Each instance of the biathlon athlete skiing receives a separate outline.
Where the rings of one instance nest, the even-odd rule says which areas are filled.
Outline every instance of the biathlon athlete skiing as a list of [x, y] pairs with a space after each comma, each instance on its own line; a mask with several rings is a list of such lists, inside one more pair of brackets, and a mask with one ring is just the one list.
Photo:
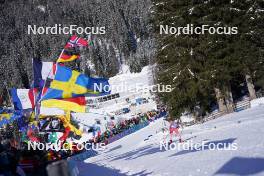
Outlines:
[[174, 136], [179, 138], [179, 142], [182, 142], [181, 135], [179, 131], [180, 127], [183, 128], [181, 124], [179, 119], [177, 120], [171, 120], [170, 123], [169, 131], [170, 135], [170, 140], [169, 144], [173, 143], [172, 142], [173, 134]]

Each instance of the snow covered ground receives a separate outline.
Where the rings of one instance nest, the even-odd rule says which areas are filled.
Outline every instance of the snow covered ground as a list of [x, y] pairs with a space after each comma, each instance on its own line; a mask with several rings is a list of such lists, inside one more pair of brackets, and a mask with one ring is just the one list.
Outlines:
[[257, 106], [264, 105], [264, 97], [256, 99], [255, 99], [251, 101], [251, 107], [256, 107]]
[[143, 67], [141, 72], [137, 73], [130, 73], [130, 72], [127, 67], [129, 66], [123, 66], [127, 71], [122, 72], [122, 73], [110, 78], [109, 81], [110, 84], [112, 88], [111, 93], [120, 93], [124, 92], [127, 94], [130, 92], [135, 92], [141, 91], [138, 89], [142, 89], [144, 88], [152, 85], [153, 83], [153, 77], [152, 72], [153, 66], [147, 66]]
[[[264, 176], [264, 106], [261, 105], [256, 107], [239, 112], [226, 115], [214, 120], [205, 123], [184, 128], [182, 132], [182, 138], [187, 141], [182, 144], [191, 143], [196, 144], [207, 143], [203, 150], [189, 148], [188, 150], [179, 149], [175, 150], [160, 150], [160, 141], [163, 141], [164, 134], [160, 131], [163, 125], [163, 119], [154, 122], [145, 128], [108, 145], [106, 150], [99, 153], [97, 156], [90, 158], [79, 164], [79, 168], [81, 175], [98, 176], [119, 176], [132, 175], [147, 176], [145, 175], [156, 176], [192, 176], [215, 175], [253, 175]], [[222, 144], [229, 146], [237, 146], [237, 150], [223, 150]], [[210, 150], [208, 145], [216, 145], [220, 144], [219, 150]], [[177, 139], [174, 143], [178, 144]]]

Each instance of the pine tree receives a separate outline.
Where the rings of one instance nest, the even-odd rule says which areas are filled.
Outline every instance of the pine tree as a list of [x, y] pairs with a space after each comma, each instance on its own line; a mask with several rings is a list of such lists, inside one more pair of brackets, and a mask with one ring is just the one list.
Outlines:
[[[106, 34], [102, 35], [88, 35], [84, 34], [78, 36], [91, 39], [94, 44], [81, 51], [81, 62], [76, 64], [69, 64], [71, 68], [78, 69], [82, 71], [89, 69], [91, 75], [111, 77], [117, 74], [120, 68], [120, 57], [117, 57], [117, 52], [122, 58], [123, 63], [130, 66], [134, 65], [132, 58], [136, 58], [138, 63], [132, 71], [141, 71], [142, 67], [148, 64], [153, 57], [154, 49], [154, 43], [152, 39], [151, 28], [149, 21], [149, 8], [151, 4], [151, 0], [147, 0], [142, 3], [141, 0], [89, 0], [80, 0], [76, 1], [68, 0], [25, 0], [23, 1], [4, 1], [0, 3], [0, 56], [1, 62], [0, 67], [5, 69], [0, 70], [1, 75], [0, 82], [7, 81], [9, 90], [12, 87], [22, 88], [30, 86], [32, 79], [32, 68], [31, 59], [35, 57], [41, 58], [44, 61], [56, 61], [60, 53], [69, 37], [69, 35], [41, 35], [27, 34], [27, 25], [34, 25], [41, 27], [51, 27], [56, 24], [64, 26], [76, 25], [82, 27], [106, 27]], [[4, 86], [0, 83], [0, 94], [4, 91]]]
[[172, 92], [168, 94], [162, 94], [160, 95], [166, 103], [168, 102], [173, 117], [179, 117], [183, 112], [188, 111], [192, 112], [199, 107], [203, 114], [209, 110], [210, 103], [212, 100], [212, 92], [209, 87], [210, 80], [200, 77], [202, 72], [204, 77], [208, 77], [208, 73], [204, 72], [206, 61], [202, 52], [196, 52], [196, 48], [199, 44], [201, 37], [200, 35], [160, 35], [159, 33], [160, 25], [177, 26], [185, 26], [188, 24], [201, 25], [199, 19], [203, 17], [206, 9], [201, 8], [203, 1], [186, 1], [182, 0], [180, 1], [155, 1], [156, 7], [156, 35], [161, 36], [158, 39], [158, 47], [157, 62], [160, 68], [158, 75], [160, 84], [171, 84], [173, 88]]
[[[214, 95], [220, 111], [227, 112], [232, 112], [234, 107], [233, 101], [232, 88], [238, 84], [245, 82], [246, 76], [250, 94], [254, 94], [254, 87], [251, 78], [262, 80], [259, 73], [263, 72], [263, 10], [263, 2], [259, 1], [214, 0], [206, 1], [199, 0], [185, 1], [155, 0], [155, 15], [154, 19], [156, 26], [156, 30], [158, 45], [157, 61], [159, 70], [158, 75], [160, 83], [173, 85], [173, 92], [169, 93], [160, 93], [163, 100], [168, 104], [172, 111], [172, 115], [177, 117], [186, 110], [192, 112], [198, 107], [203, 111], [208, 110], [212, 103], [212, 96]], [[203, 35], [159, 35], [159, 25], [180, 26], [185, 26], [188, 24], [194, 24], [194, 26], [208, 25], [215, 27], [238, 27], [238, 34], [234, 35], [220, 35], [216, 34], [212, 35], [208, 33]]]

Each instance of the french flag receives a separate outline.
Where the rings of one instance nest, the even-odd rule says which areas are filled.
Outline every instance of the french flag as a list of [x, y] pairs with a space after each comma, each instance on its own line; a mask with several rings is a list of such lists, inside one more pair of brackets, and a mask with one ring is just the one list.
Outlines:
[[37, 89], [17, 89], [13, 88], [12, 90], [11, 88], [11, 93], [14, 106], [15, 110], [33, 109], [34, 109], [35, 103], [35, 96], [37, 92]]
[[34, 58], [33, 61], [34, 80], [34, 84], [33, 87], [36, 88], [40, 88], [44, 87], [45, 80], [48, 78], [53, 78], [54, 74], [55, 76], [56, 68], [56, 64], [52, 62], [43, 62], [39, 59], [38, 58]]

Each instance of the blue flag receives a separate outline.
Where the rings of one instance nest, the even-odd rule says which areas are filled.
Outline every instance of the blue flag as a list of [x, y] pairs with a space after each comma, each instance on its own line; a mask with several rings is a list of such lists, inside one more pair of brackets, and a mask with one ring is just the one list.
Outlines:
[[103, 95], [110, 94], [109, 84], [108, 79], [102, 78], [92, 78], [63, 66], [57, 64], [55, 74], [53, 79], [49, 79], [49, 77], [46, 81], [46, 84], [42, 92], [42, 96], [41, 100], [50, 99], [62, 99], [82, 96], [84, 95], [99, 96]]

